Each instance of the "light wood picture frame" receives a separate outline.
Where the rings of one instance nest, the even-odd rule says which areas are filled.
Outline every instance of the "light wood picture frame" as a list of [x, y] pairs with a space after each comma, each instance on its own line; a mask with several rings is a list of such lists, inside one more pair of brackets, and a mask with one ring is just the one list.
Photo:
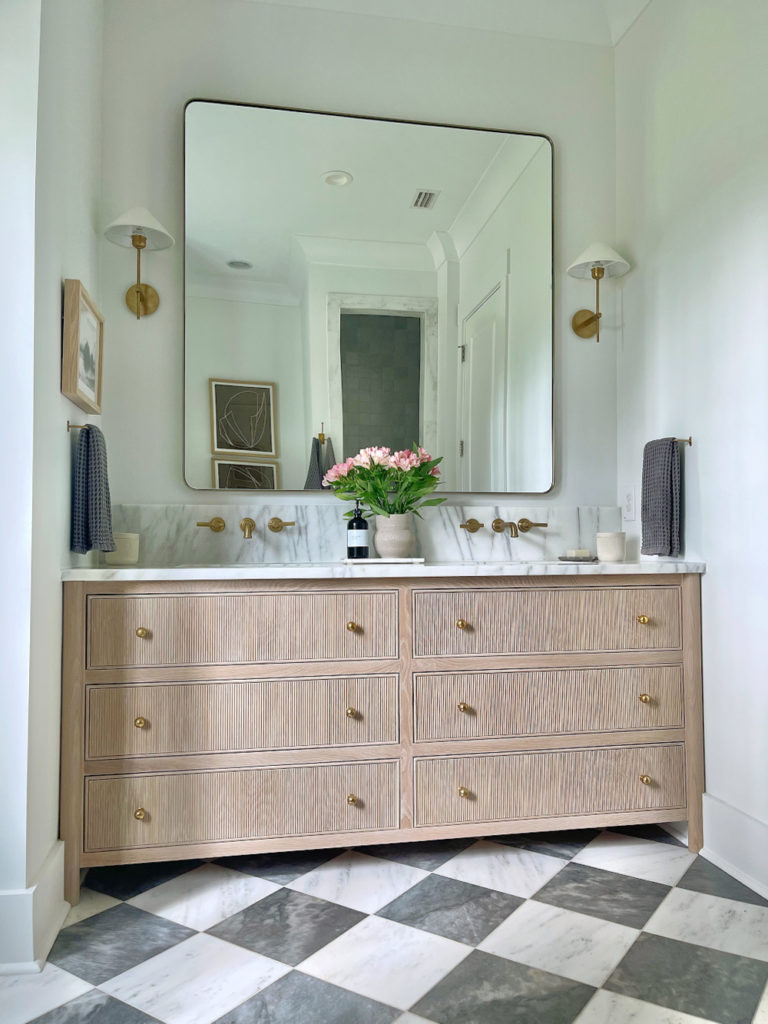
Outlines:
[[280, 487], [278, 463], [245, 458], [235, 459], [220, 459], [213, 457], [212, 462], [212, 483], [214, 489], [276, 490]]
[[61, 391], [67, 398], [84, 411], [95, 414], [102, 414], [102, 386], [104, 319], [80, 280], [66, 279], [64, 283], [64, 314], [63, 319]]
[[209, 378], [212, 448], [212, 455], [255, 456], [269, 459], [277, 458], [278, 452], [276, 432], [276, 385], [272, 383], [231, 380]]

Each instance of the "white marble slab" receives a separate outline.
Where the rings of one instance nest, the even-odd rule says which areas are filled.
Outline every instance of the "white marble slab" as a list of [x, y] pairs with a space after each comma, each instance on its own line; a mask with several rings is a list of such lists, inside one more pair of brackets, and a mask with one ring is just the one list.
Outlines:
[[[346, 521], [343, 516], [350, 506], [328, 496], [324, 502], [308, 504], [273, 504], [256, 507], [248, 504], [142, 505], [114, 505], [113, 520], [114, 531], [140, 533], [140, 566], [207, 565], [243, 565], [338, 562], [346, 556]], [[416, 548], [413, 554], [432, 562], [529, 562], [554, 561], [571, 548], [588, 548], [594, 555], [596, 530], [621, 530], [621, 516], [618, 507], [546, 505], [541, 504], [445, 505], [424, 510], [422, 519], [414, 517]], [[495, 518], [516, 522], [523, 518], [548, 524], [513, 539], [508, 531], [496, 534], [490, 527]], [[227, 525], [219, 534], [195, 524], [208, 521], [219, 515]], [[246, 541], [238, 524], [247, 516], [257, 522], [252, 538]], [[294, 524], [275, 534], [268, 530], [267, 524], [272, 516]], [[461, 528], [461, 524], [472, 517], [484, 525], [475, 534]], [[375, 542], [375, 520], [370, 521], [371, 540]]]
[[567, 862], [561, 859], [485, 840], [481, 840], [437, 868], [434, 873], [456, 880], [521, 897], [530, 897], [564, 868]]
[[90, 984], [47, 962], [40, 973], [0, 976], [0, 1019], [5, 1024], [24, 1024], [83, 994], [93, 988]]
[[134, 567], [72, 568], [61, 571], [63, 581], [133, 581], [152, 580], [167, 581], [204, 580], [329, 579], [495, 577], [598, 575], [644, 575], [702, 573], [706, 571], [705, 563], [669, 559], [628, 563], [497, 562], [450, 562], [415, 565], [380, 563], [350, 565], [339, 562], [320, 563], [292, 562], [255, 565], [236, 565], [208, 564], [161, 567]]
[[[599, 990], [593, 997], [573, 1024], [714, 1024], [711, 1020], [706, 1019], [604, 990]], [[754, 1024], [763, 1024], [755, 1018]]]
[[585, 847], [573, 858], [573, 862], [668, 885], [676, 885], [696, 858], [687, 848], [608, 831], [604, 831]]
[[396, 862], [354, 851], [348, 851], [287, 884], [288, 888], [354, 909], [371, 914], [388, 904], [429, 875], [427, 871]]
[[768, 908], [761, 907], [712, 895], [673, 888], [644, 927], [646, 932], [682, 941], [768, 962]]

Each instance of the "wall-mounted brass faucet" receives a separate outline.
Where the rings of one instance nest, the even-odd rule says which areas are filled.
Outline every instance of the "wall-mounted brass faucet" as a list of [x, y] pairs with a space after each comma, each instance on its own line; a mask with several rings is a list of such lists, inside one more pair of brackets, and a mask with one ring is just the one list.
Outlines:
[[240, 528], [243, 533], [244, 539], [248, 540], [252, 539], [253, 531], [256, 526], [255, 521], [249, 517], [245, 517], [240, 522]]
[[513, 538], [518, 537], [518, 525], [513, 521], [507, 522], [500, 518], [495, 518], [492, 524], [493, 531], [497, 533], [503, 533], [506, 528], [510, 528], [510, 533]]

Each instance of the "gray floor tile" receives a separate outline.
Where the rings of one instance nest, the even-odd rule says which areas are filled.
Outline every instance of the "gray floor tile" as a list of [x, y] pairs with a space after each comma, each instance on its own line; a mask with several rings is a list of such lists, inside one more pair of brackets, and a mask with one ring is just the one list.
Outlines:
[[768, 901], [758, 894], [702, 857], [697, 857], [683, 877], [677, 884], [680, 888], [739, 901], [762, 907], [768, 907]]
[[294, 970], [249, 1000], [217, 1020], [214, 1024], [391, 1024], [401, 1014], [398, 1010]]
[[414, 867], [432, 871], [477, 841], [473, 838], [460, 838], [427, 842], [419, 842], [358, 847], [359, 851], [370, 855], [392, 860]]
[[477, 945], [525, 901], [521, 898], [437, 875], [430, 875], [378, 912], [380, 916], [470, 945]]
[[750, 1024], [768, 978], [768, 964], [729, 953], [724, 953], [691, 944], [644, 933], [638, 939], [619, 966], [604, 985], [606, 989], [724, 1024]]
[[669, 886], [580, 864], [570, 863], [534, 895], [537, 901], [560, 907], [631, 927], [642, 929], [670, 890]]
[[581, 830], [565, 830], [561, 832], [545, 833], [530, 833], [515, 835], [501, 835], [488, 838], [493, 841], [534, 852], [569, 860], [601, 833], [599, 829], [583, 829]]
[[127, 900], [160, 884], [176, 877], [199, 866], [203, 861], [197, 860], [166, 862], [91, 868], [88, 872], [84, 883], [89, 889], [112, 896], [118, 899]]
[[296, 891], [281, 889], [210, 929], [210, 934], [284, 963], [295, 966], [366, 917], [363, 913]]
[[473, 952], [413, 1007], [413, 1012], [439, 1024], [547, 1024], [571, 1024], [595, 992], [593, 987], [477, 951]]
[[157, 1024], [157, 1018], [148, 1015], [98, 990], [93, 990], [36, 1018], [29, 1024]]
[[651, 840], [671, 845], [683, 847], [686, 845], [679, 840], [660, 826], [655, 824], [642, 824], [638, 825], [617, 827], [609, 830], [640, 838]]
[[214, 862], [223, 866], [266, 879], [280, 885], [285, 885], [339, 855], [342, 851], [338, 849], [312, 851], [295, 851], [224, 858], [218, 859]]
[[48, 957], [50, 962], [94, 985], [98, 985], [197, 933], [190, 929], [126, 904], [120, 904], [61, 931]]

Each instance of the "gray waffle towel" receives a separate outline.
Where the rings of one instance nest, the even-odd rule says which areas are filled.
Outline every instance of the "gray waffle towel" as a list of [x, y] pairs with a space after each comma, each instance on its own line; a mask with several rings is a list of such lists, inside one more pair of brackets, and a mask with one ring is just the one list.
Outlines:
[[84, 554], [92, 549], [107, 552], [116, 550], [112, 530], [111, 505], [108, 479], [106, 446], [104, 436], [98, 427], [91, 425], [81, 430], [73, 464], [71, 534], [71, 551]]
[[643, 457], [641, 510], [642, 530], [642, 550], [642, 554], [678, 557], [681, 551], [681, 471], [679, 446], [674, 436], [650, 441], [645, 445]]

